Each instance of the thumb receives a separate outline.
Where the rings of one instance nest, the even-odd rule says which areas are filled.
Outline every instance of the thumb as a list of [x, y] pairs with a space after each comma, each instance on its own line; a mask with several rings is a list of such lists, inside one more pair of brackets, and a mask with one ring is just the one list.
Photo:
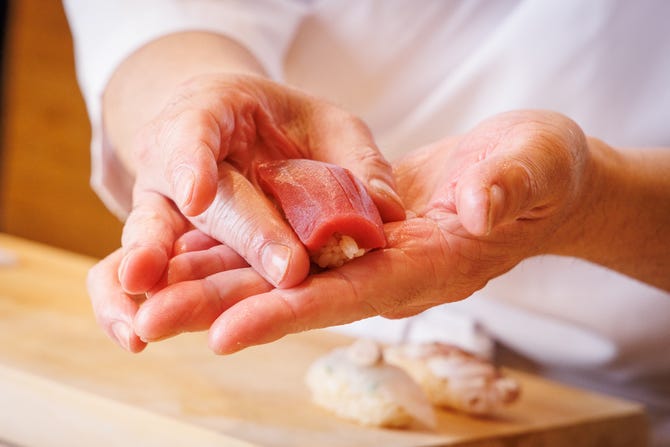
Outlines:
[[544, 218], [554, 212], [560, 201], [568, 192], [569, 188], [569, 166], [563, 166], [549, 151], [521, 150], [493, 155], [467, 168], [457, 182], [455, 194], [456, 209], [461, 223], [467, 231], [476, 236], [488, 235], [498, 226], [518, 220], [532, 220]]

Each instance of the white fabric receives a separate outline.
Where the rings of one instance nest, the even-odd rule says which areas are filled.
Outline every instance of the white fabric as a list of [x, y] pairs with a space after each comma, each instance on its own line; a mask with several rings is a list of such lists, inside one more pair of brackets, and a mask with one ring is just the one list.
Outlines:
[[[419, 1], [384, 0], [258, 1], [114, 0], [65, 0], [77, 43], [79, 75], [93, 124], [93, 182], [104, 201], [121, 216], [128, 208], [128, 185], [118, 185], [118, 169], [100, 143], [100, 96], [113, 67], [128, 53], [151, 38], [179, 29], [196, 28], [222, 32], [247, 45], [274, 77], [333, 100], [362, 117], [370, 125], [383, 152], [392, 159], [416, 147], [454, 133], [460, 133], [499, 111], [522, 108], [545, 108], [562, 112], [577, 121], [586, 132], [617, 146], [670, 146], [670, 40], [667, 35], [670, 2], [662, 0], [499, 0], [433, 0]], [[372, 318], [347, 329], [379, 334], [380, 327], [392, 337], [419, 338], [438, 336], [440, 315], [466, 319], [457, 336], [481, 345], [480, 325], [495, 338], [552, 369], [570, 368], [602, 385], [609, 382], [628, 396], [635, 396], [670, 415], [670, 356], [664, 354], [670, 341], [670, 295], [603, 268], [578, 260], [548, 256], [529, 259], [464, 302], [442, 306], [409, 320], [393, 321]], [[655, 388], [653, 402], [642, 391], [653, 382], [667, 385]]]

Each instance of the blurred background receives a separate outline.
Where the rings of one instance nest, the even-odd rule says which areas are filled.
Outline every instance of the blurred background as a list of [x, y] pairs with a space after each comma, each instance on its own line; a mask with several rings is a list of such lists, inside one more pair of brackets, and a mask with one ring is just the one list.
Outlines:
[[61, 2], [57, 0], [0, 0], [2, 11], [2, 78], [0, 124], [0, 231], [45, 243], [95, 257], [102, 257], [120, 245], [121, 223], [107, 211], [89, 186], [89, 147], [90, 129], [84, 103], [76, 81], [71, 37]]

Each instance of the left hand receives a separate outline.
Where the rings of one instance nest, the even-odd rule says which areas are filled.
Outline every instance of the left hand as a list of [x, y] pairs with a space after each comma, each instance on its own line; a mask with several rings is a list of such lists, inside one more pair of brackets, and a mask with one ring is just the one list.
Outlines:
[[252, 345], [270, 342], [290, 333], [347, 323], [374, 315], [396, 318], [409, 316], [443, 303], [464, 299], [526, 258], [549, 251], [567, 235], [562, 229], [570, 216], [570, 228], [579, 228], [581, 211], [589, 208], [589, 179], [590, 159], [587, 141], [579, 127], [564, 116], [552, 112], [524, 111], [496, 115], [463, 136], [447, 138], [415, 151], [394, 165], [398, 188], [409, 212], [406, 221], [387, 223], [384, 230], [389, 243], [385, 249], [371, 252], [341, 267], [310, 276], [302, 283], [290, 289], [274, 289], [253, 270], [246, 268], [218, 273], [188, 281], [176, 281], [211, 273], [202, 268], [204, 256], [183, 254], [174, 258], [173, 284], [155, 294], [141, 306], [135, 318], [135, 330], [146, 340], [156, 340], [184, 331], [210, 328], [209, 345], [216, 353], [230, 353]]

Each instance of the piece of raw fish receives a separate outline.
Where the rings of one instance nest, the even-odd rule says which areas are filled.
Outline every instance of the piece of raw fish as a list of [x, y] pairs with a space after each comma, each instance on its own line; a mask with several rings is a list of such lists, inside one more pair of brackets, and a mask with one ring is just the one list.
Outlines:
[[336, 267], [373, 249], [385, 247], [386, 241], [383, 230], [383, 224], [377, 208], [361, 182], [348, 170], [339, 166], [323, 162], [304, 159], [290, 159], [266, 162], [260, 165], [257, 170], [259, 184], [263, 191], [274, 200], [295, 232], [307, 249], [313, 262], [322, 267]]

